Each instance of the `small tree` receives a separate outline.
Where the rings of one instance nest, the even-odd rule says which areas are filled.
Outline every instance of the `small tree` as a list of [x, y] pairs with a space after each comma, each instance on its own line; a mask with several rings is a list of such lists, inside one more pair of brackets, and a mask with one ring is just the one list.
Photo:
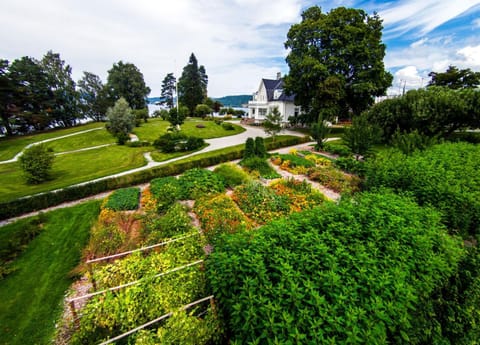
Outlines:
[[245, 159], [256, 156], [255, 155], [255, 142], [253, 138], [249, 137], [250, 138], [247, 138], [245, 145], [244, 157], [243, 158]]
[[198, 104], [195, 108], [195, 115], [199, 116], [203, 118], [204, 117], [212, 112], [212, 109], [206, 104]]
[[27, 183], [34, 184], [38, 184], [47, 180], [53, 164], [54, 158], [54, 154], [52, 149], [47, 147], [43, 144], [39, 144], [31, 147], [25, 150], [23, 154], [19, 157], [19, 161], [22, 169], [24, 173]]
[[311, 125], [311, 133], [313, 138], [317, 141], [317, 145], [318, 149], [323, 149], [325, 141], [326, 138], [330, 131], [330, 129], [327, 124], [327, 122], [321, 117], [323, 116], [319, 116], [318, 122]]
[[266, 146], [265, 148], [264, 139], [261, 137], [256, 137], [255, 140], [255, 155], [262, 158], [266, 157], [267, 155]]
[[179, 130], [181, 125], [183, 124], [186, 117], [189, 111], [190, 110], [186, 107], [181, 105], [177, 108], [174, 108], [170, 109], [169, 114], [168, 120], [174, 128], [175, 128]]
[[381, 129], [377, 126], [369, 123], [365, 116], [358, 116], [353, 118], [353, 122], [351, 127], [345, 129], [345, 132], [343, 136], [343, 140], [353, 153], [357, 155], [357, 160], [359, 155], [362, 156], [370, 152], [373, 145], [379, 142], [381, 137]]
[[268, 114], [267, 114], [265, 119], [263, 123], [264, 130], [268, 135], [272, 136], [272, 142], [275, 142], [275, 137], [282, 129], [282, 117], [277, 107], [274, 107], [272, 111]]
[[122, 97], [117, 101], [113, 107], [107, 110], [107, 122], [106, 127], [109, 132], [116, 138], [119, 145], [123, 145], [128, 139], [128, 134], [131, 132], [135, 125], [135, 116], [133, 113], [126, 100]]

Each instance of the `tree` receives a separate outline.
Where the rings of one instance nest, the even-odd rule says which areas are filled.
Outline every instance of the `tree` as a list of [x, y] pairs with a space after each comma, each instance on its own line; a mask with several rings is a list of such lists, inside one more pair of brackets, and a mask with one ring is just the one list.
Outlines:
[[52, 149], [47, 147], [43, 144], [38, 144], [26, 149], [23, 153], [19, 158], [20, 165], [24, 173], [24, 176], [27, 182], [31, 184], [38, 184], [47, 180], [49, 176], [53, 164], [54, 158], [54, 154]]
[[264, 139], [261, 137], [255, 137], [255, 156], [262, 158], [264, 158], [268, 156], [267, 151], [265, 146]]
[[342, 138], [345, 144], [352, 152], [358, 156], [363, 156], [370, 152], [374, 144], [379, 143], [381, 136], [381, 129], [377, 126], [373, 124], [369, 123], [368, 119], [364, 116], [358, 116], [353, 119], [352, 126], [346, 128]]
[[0, 115], [1, 123], [5, 128], [7, 135], [11, 136], [13, 133], [10, 122], [13, 117], [15, 112], [14, 101], [14, 93], [15, 89], [11, 79], [8, 74], [9, 62], [10, 61], [6, 60], [0, 59]]
[[319, 116], [318, 121], [311, 126], [311, 130], [312, 136], [317, 142], [317, 145], [318, 149], [323, 149], [325, 142], [325, 140], [327, 136], [330, 131], [330, 127], [328, 125], [326, 120], [324, 120], [322, 116]]
[[108, 72], [107, 85], [111, 98], [115, 101], [123, 97], [133, 109], [141, 109], [146, 107], [146, 97], [150, 92], [150, 88], [146, 86], [143, 75], [135, 65], [131, 63], [124, 63], [119, 60]]
[[8, 77], [10, 79], [14, 89], [11, 107], [16, 109], [15, 122], [18, 131], [23, 132], [29, 132], [31, 129], [40, 130], [47, 128], [51, 121], [50, 113], [52, 112], [52, 104], [53, 96], [52, 91], [49, 87], [48, 77], [44, 69], [38, 61], [30, 57], [25, 56], [19, 59], [14, 60], [9, 68]]
[[274, 107], [272, 111], [267, 114], [263, 123], [264, 130], [268, 135], [272, 136], [272, 142], [275, 142], [275, 137], [282, 129], [282, 117], [277, 107]]
[[243, 159], [247, 159], [256, 156], [255, 151], [255, 141], [253, 138], [249, 137], [250, 138], [247, 138], [245, 145], [245, 149], [243, 157]]
[[204, 104], [198, 104], [195, 108], [195, 115], [199, 116], [203, 118], [204, 117], [212, 112], [212, 110], [208, 105]]
[[77, 105], [78, 95], [75, 89], [75, 83], [71, 76], [72, 69], [69, 65], [65, 65], [65, 61], [61, 59], [59, 54], [48, 51], [42, 59], [41, 64], [47, 76], [48, 85], [51, 95], [53, 96], [49, 113], [52, 121], [57, 125], [68, 127], [74, 126], [78, 117], [78, 112]]
[[106, 128], [113, 136], [117, 138], [118, 144], [123, 145], [128, 139], [129, 134], [135, 126], [135, 117], [127, 101], [123, 97], [115, 102], [115, 105], [107, 110], [107, 121]]
[[174, 100], [175, 90], [176, 79], [173, 74], [174, 73], [168, 73], [162, 82], [162, 86], [161, 95], [164, 99], [161, 103], [167, 105], [170, 109], [173, 108], [174, 104]]
[[473, 88], [477, 88], [480, 84], [480, 72], [473, 72], [470, 68], [464, 69], [459, 69], [455, 66], [450, 65], [446, 71], [442, 73], [436, 72], [430, 72], [429, 75], [431, 77], [431, 81], [429, 82], [428, 86], [444, 86], [453, 89]]
[[178, 83], [178, 90], [179, 94], [178, 96], [181, 103], [188, 107], [190, 115], [194, 115], [196, 105], [201, 104], [206, 96], [206, 90], [208, 82], [208, 77], [203, 66], [198, 67], [198, 62], [193, 52], [190, 57], [189, 62], [183, 69], [183, 71]]
[[369, 16], [362, 10], [341, 7], [324, 14], [318, 6], [314, 6], [303, 12], [301, 23], [293, 25], [289, 30], [285, 47], [290, 50], [286, 60], [291, 70], [285, 78], [285, 84], [287, 92], [295, 94], [295, 101], [307, 114], [306, 123], [316, 122], [320, 113], [325, 120], [335, 115], [345, 118], [350, 118], [352, 114], [358, 114], [374, 103], [374, 97], [384, 95], [393, 80], [393, 76], [385, 70], [383, 59], [385, 55], [385, 45], [381, 42], [382, 30], [382, 21], [377, 14]]
[[101, 121], [105, 119], [106, 114], [110, 101], [107, 94], [107, 90], [98, 76], [89, 72], [84, 72], [82, 79], [78, 81], [79, 92], [80, 109], [83, 115], [95, 121]]
[[170, 109], [169, 114], [168, 120], [174, 128], [179, 129], [180, 129], [180, 127], [184, 122], [185, 118], [186, 118], [189, 111], [190, 110], [186, 107], [180, 104], [179, 108], [174, 108]]

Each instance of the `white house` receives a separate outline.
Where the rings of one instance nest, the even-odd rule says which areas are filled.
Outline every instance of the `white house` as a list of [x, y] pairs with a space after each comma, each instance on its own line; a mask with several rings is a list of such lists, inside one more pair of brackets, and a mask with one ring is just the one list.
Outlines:
[[253, 120], [258, 123], [260, 123], [264, 120], [266, 115], [270, 113], [276, 106], [282, 116], [282, 122], [287, 123], [290, 116], [298, 116], [301, 110], [299, 106], [295, 106], [294, 101], [294, 95], [286, 95], [284, 91], [284, 83], [280, 73], [277, 73], [277, 79], [274, 80], [270, 79], [262, 79], [258, 91], [253, 94], [253, 100], [248, 102], [248, 118]]

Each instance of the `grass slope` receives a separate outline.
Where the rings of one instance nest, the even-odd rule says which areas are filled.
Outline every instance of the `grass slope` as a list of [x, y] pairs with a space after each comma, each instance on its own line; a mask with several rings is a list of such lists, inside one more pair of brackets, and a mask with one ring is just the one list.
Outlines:
[[[0, 282], [0, 344], [49, 344], [55, 330], [55, 322], [61, 313], [64, 294], [72, 281], [69, 273], [79, 262], [82, 248], [86, 245], [89, 235], [89, 229], [99, 214], [100, 201], [86, 203], [73, 207], [50, 212], [46, 214], [47, 218], [43, 231], [29, 244], [27, 249], [16, 261], [17, 271]], [[0, 229], [0, 231], [12, 231], [10, 227], [18, 227], [22, 225], [21, 221]]]
[[142, 166], [146, 164], [143, 154], [144, 148], [134, 148], [115, 146], [110, 146], [104, 148], [56, 156], [53, 167], [52, 174], [52, 180], [38, 185], [27, 185], [22, 176], [22, 172], [18, 163], [0, 164], [0, 202], [9, 201], [24, 196], [61, 188], [78, 183], [124, 171]]

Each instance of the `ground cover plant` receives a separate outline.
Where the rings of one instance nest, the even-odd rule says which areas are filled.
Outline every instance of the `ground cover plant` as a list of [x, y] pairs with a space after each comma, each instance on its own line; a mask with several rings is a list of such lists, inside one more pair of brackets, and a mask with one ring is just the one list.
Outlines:
[[116, 211], [134, 210], [138, 209], [139, 203], [140, 193], [140, 189], [136, 187], [131, 187], [129, 188], [117, 189], [108, 197], [104, 206], [106, 208]]
[[206, 194], [213, 194], [223, 192], [225, 188], [224, 182], [220, 176], [207, 169], [194, 168], [186, 171], [178, 178], [178, 183], [180, 187], [180, 192], [179, 199], [196, 199]]
[[226, 323], [226, 331], [232, 343], [292, 343], [338, 344], [433, 343], [444, 340], [435, 320], [435, 313], [430, 313], [433, 307], [432, 293], [454, 272], [462, 254], [462, 247], [459, 240], [448, 236], [440, 221], [440, 215], [432, 209], [421, 208], [410, 199], [385, 192], [376, 194], [364, 193], [353, 199], [342, 199], [339, 205], [328, 203], [321, 207], [295, 214], [265, 226], [252, 233], [242, 233], [226, 236], [209, 257], [206, 265], [210, 285], [216, 297], [220, 312]]
[[420, 204], [431, 204], [443, 213], [443, 219], [452, 233], [460, 233], [463, 237], [480, 235], [480, 166], [480, 146], [466, 143], [445, 143], [428, 148], [423, 151], [416, 151], [408, 156], [396, 150], [389, 150], [378, 154], [376, 159], [367, 161], [366, 187], [371, 189], [383, 186], [399, 191], [412, 193]]
[[256, 175], [266, 179], [270, 179], [279, 178], [280, 176], [268, 163], [266, 158], [263, 158], [254, 156], [254, 157], [245, 158], [239, 163], [246, 171], [255, 176]]
[[170, 238], [191, 232], [192, 230], [191, 218], [188, 214], [188, 209], [179, 203], [173, 203], [163, 214], [151, 213], [147, 213], [142, 220], [142, 226], [141, 233], [144, 244], [153, 244], [161, 242]]
[[245, 183], [251, 179], [249, 175], [236, 164], [232, 163], [223, 163], [216, 167], [215, 167], [214, 171], [217, 175], [221, 176], [224, 181], [226, 187], [232, 188], [238, 185]]
[[269, 186], [278, 195], [287, 197], [289, 201], [290, 213], [294, 212], [298, 212], [321, 205], [326, 199], [320, 192], [312, 188], [311, 184], [305, 180], [301, 181], [292, 178], [287, 179], [279, 179], [272, 181]]
[[[45, 344], [50, 343], [55, 330], [55, 322], [59, 315], [65, 292], [72, 281], [71, 272], [78, 263], [80, 259], [82, 249], [87, 242], [90, 228], [98, 215], [101, 202], [95, 201], [72, 207], [45, 213], [42, 230], [34, 239], [29, 242], [22, 254], [18, 256], [12, 264], [16, 272], [0, 281], [0, 342], [11, 344]], [[1, 228], [2, 233], [11, 233], [11, 229], [20, 230], [15, 223]]]

